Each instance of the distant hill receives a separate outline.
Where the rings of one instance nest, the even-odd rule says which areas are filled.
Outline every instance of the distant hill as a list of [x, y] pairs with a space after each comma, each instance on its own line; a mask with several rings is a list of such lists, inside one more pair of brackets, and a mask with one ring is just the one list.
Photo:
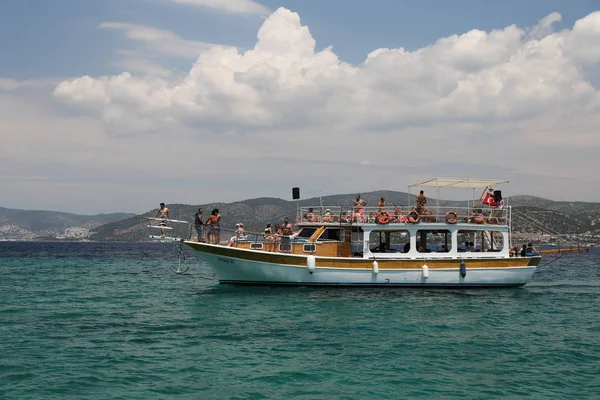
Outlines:
[[81, 215], [61, 212], [30, 210], [9, 209], [0, 207], [0, 240], [76, 240], [89, 239], [91, 230], [103, 225], [131, 217], [135, 215], [130, 213], [119, 213], [92, 215]]
[[[583, 233], [596, 231], [600, 235], [600, 203], [568, 202], [560, 202], [529, 196], [514, 196], [505, 200], [513, 207], [513, 231], [517, 233]], [[194, 214], [200, 205], [204, 210], [204, 220], [213, 208], [218, 208], [223, 216], [222, 225], [224, 229], [234, 229], [236, 223], [243, 222], [248, 232], [262, 232], [267, 223], [281, 223], [286, 215], [293, 220], [296, 215], [297, 202], [275, 198], [258, 198], [230, 203], [217, 203], [197, 205], [168, 204], [172, 218], [192, 222]], [[147, 217], [155, 217], [157, 210], [155, 209], [144, 214], [104, 225], [94, 229], [91, 238], [95, 240], [128, 241], [139, 241], [148, 240]], [[380, 197], [384, 196], [388, 205], [414, 204], [415, 197], [404, 192], [384, 191], [378, 191], [360, 194], [370, 207], [376, 205]], [[320, 205], [348, 209], [355, 197], [355, 194], [342, 194], [298, 201], [298, 206]], [[464, 201], [439, 200], [439, 206], [457, 207], [466, 205]]]
[[[149, 241], [148, 219], [143, 217], [155, 217], [157, 210], [152, 210], [140, 215], [123, 213], [103, 214], [91, 216], [49, 211], [31, 211], [0, 208], [0, 240], [88, 240], [111, 241]], [[234, 229], [236, 223], [243, 222], [248, 232], [262, 232], [267, 223], [282, 223], [284, 217], [295, 218], [297, 206], [318, 206], [348, 209], [357, 194], [340, 194], [300, 200], [298, 203], [277, 198], [258, 198], [228, 203], [215, 203], [198, 205], [168, 204], [172, 218], [191, 222], [199, 206], [203, 207], [205, 220], [213, 208], [218, 208], [223, 216], [222, 225], [224, 229]], [[515, 196], [505, 199], [512, 208], [513, 232], [525, 234], [554, 233], [591, 233], [600, 234], [600, 203], [578, 202], [559, 202], [532, 196]], [[360, 193], [370, 206], [375, 206], [381, 196], [385, 196], [388, 206], [414, 204], [415, 197], [404, 192], [386, 191]], [[439, 206], [457, 207], [466, 205], [464, 201], [439, 200]], [[185, 237], [189, 235], [188, 231], [176, 233]], [[160, 234], [160, 230], [154, 230], [153, 234]], [[430, 195], [430, 203], [434, 202]]]

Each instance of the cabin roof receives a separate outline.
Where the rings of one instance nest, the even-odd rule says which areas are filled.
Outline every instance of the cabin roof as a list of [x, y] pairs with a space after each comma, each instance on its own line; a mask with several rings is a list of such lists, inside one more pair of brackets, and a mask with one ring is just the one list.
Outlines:
[[409, 185], [409, 187], [436, 187], [457, 188], [468, 189], [489, 187], [494, 185], [508, 183], [508, 180], [483, 179], [463, 178], [444, 178], [438, 177], [419, 183]]

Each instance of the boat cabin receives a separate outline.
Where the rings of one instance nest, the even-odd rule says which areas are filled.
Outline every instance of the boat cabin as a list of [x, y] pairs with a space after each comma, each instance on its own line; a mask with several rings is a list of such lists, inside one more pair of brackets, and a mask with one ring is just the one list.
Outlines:
[[447, 179], [438, 178], [418, 185], [433, 187], [440, 186], [457, 188], [485, 188], [479, 200], [474, 199], [461, 207], [445, 204], [441, 206], [436, 199], [434, 205], [419, 206], [418, 204], [387, 207], [355, 207], [325, 206], [299, 207], [294, 227], [296, 232], [291, 237], [279, 237], [275, 235], [249, 237], [236, 241], [232, 246], [264, 251], [330, 257], [348, 257], [374, 259], [442, 259], [508, 257], [510, 246], [510, 207], [499, 207], [482, 203], [484, 194], [492, 186], [506, 181]]

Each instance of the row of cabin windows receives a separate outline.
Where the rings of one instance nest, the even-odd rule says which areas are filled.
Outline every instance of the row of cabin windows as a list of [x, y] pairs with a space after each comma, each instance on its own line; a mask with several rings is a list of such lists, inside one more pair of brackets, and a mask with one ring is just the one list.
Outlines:
[[[502, 251], [503, 246], [503, 240], [502, 233], [489, 231], [461, 231], [457, 234], [458, 252]], [[407, 230], [401, 231], [386, 232], [382, 231], [371, 231], [369, 238], [370, 248], [371, 252], [400, 253], [408, 253], [410, 250], [410, 234]], [[448, 230], [418, 230], [415, 235], [416, 239], [416, 251], [420, 253], [443, 252], [449, 252], [453, 250], [452, 245], [452, 233]], [[362, 237], [357, 241], [362, 244]]]
[[[501, 251], [503, 247], [503, 241], [501, 232], [483, 231], [472, 231], [460, 230], [457, 237], [458, 252], [496, 251]], [[390, 252], [405, 253], [410, 251], [410, 234], [408, 230], [399, 230], [395, 231], [371, 231], [369, 238], [371, 252]], [[436, 252], [447, 252], [452, 251], [451, 231], [447, 230], [418, 230], [416, 233], [417, 251], [421, 253]], [[344, 228], [326, 228], [317, 240], [322, 241], [344, 241]], [[352, 244], [359, 244], [363, 243], [363, 232], [360, 228], [352, 233]], [[297, 236], [308, 239], [316, 232], [318, 228], [303, 228]]]

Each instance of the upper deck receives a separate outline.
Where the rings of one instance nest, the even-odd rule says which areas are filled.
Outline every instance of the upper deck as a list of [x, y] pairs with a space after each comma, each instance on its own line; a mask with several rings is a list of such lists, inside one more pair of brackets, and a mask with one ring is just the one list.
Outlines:
[[[422, 199], [413, 205], [369, 206], [359, 201], [347, 206], [331, 206], [321, 205], [298, 207], [294, 227], [294, 235], [286, 236], [279, 232], [268, 230], [263, 233], [237, 235], [231, 238], [228, 245], [259, 251], [312, 255], [324, 257], [344, 257], [389, 259], [504, 258], [510, 256], [511, 208], [505, 207], [502, 201], [494, 203], [490, 201], [483, 205], [481, 199], [490, 186], [486, 186], [479, 200], [466, 201], [464, 206], [440, 206], [438, 200], [427, 202]], [[456, 188], [477, 188], [484, 184], [501, 183], [505, 181], [442, 179], [437, 178], [422, 185], [441, 184]]]
[[[374, 224], [378, 225], [377, 229], [385, 229], [387, 225], [391, 230], [396, 229], [398, 225], [439, 224], [454, 225], [470, 225], [474, 230], [494, 229], [489, 225], [510, 227], [511, 218], [510, 207], [500, 209], [487, 206], [465, 207], [410, 207], [406, 206], [347, 208], [336, 206], [313, 206], [297, 208], [296, 226], [320, 224], [327, 225], [351, 225], [367, 227]], [[480, 227], [487, 224], [485, 228]]]

